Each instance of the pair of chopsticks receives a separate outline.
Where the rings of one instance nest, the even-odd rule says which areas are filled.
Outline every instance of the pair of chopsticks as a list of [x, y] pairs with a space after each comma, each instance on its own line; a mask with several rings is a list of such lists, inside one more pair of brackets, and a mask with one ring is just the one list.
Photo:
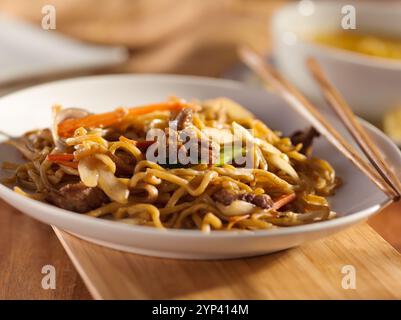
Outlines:
[[241, 47], [239, 50], [239, 55], [242, 61], [261, 78], [265, 81], [268, 86], [276, 92], [294, 108], [298, 112], [311, 122], [314, 127], [320, 132], [341, 152], [355, 165], [393, 201], [398, 201], [401, 197], [401, 183], [397, 176], [385, 161], [379, 150], [369, 137], [344, 99], [341, 95], [328, 80], [321, 68], [315, 59], [309, 58], [307, 62], [308, 67], [319, 86], [328, 104], [343, 123], [360, 148], [366, 156], [370, 164], [365, 161], [352, 145], [349, 144], [341, 135], [311, 103], [293, 86], [280, 75], [272, 66], [265, 62], [263, 57], [248, 47]]

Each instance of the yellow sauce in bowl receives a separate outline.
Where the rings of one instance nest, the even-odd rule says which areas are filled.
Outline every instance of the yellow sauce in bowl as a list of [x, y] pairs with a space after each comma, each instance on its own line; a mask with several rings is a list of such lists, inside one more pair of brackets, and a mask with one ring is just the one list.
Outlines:
[[337, 48], [355, 52], [375, 57], [395, 59], [401, 59], [401, 39], [388, 38], [379, 36], [363, 34], [347, 31], [339, 31], [335, 32], [315, 35], [312, 40], [317, 43]]
[[385, 113], [383, 120], [383, 129], [386, 134], [398, 145], [401, 146], [401, 106], [399, 106], [392, 109]]

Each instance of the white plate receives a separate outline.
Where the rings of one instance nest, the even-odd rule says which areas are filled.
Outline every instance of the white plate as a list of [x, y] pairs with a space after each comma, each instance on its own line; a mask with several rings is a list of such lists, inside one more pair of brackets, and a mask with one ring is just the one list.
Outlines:
[[[135, 226], [94, 218], [63, 210], [53, 206], [25, 198], [15, 193], [5, 186], [0, 185], [0, 197], [23, 212], [45, 223], [54, 225], [85, 239], [113, 248], [142, 254], [165, 257], [199, 259], [220, 259], [260, 255], [296, 246], [306, 242], [326, 236], [362, 221], [379, 210], [386, 202], [385, 196], [361, 173], [323, 138], [319, 138], [315, 146], [315, 155], [329, 160], [335, 168], [338, 175], [344, 180], [344, 184], [330, 200], [334, 210], [340, 215], [337, 219], [308, 225], [253, 232], [214, 232], [207, 234], [191, 230], [170, 230], [162, 231], [151, 227]], [[50, 106], [57, 102], [65, 106], [84, 107], [96, 112], [111, 110], [118, 106], [134, 106], [152, 102], [163, 101], [172, 94], [188, 99], [195, 98], [203, 99], [224, 96], [231, 98], [247, 107], [271, 127], [282, 131], [287, 134], [309, 125], [278, 98], [264, 90], [245, 86], [233, 81], [182, 76], [132, 75], [119, 75], [82, 78], [52, 83], [31, 88], [0, 98], [0, 129], [14, 135], [19, 135], [30, 129], [48, 127], [51, 120]], [[401, 156], [399, 151], [385, 136], [368, 124], [364, 123], [369, 132], [381, 147], [388, 161], [401, 167]], [[0, 161], [17, 159], [17, 152], [1, 144]]]
[[0, 14], [0, 83], [20, 80], [32, 77], [54, 74], [61, 72], [83, 70], [100, 67], [110, 66], [124, 62], [127, 58], [127, 50], [119, 47], [111, 47], [85, 44], [62, 35], [55, 30], [44, 30], [38, 26], [6, 17]]

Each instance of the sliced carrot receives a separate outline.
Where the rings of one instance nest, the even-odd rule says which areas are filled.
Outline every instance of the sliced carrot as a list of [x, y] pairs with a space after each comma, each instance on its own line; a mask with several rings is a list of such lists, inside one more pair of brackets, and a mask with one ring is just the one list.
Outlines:
[[170, 102], [164, 102], [140, 107], [136, 107], [128, 109], [128, 116], [134, 116], [141, 115], [157, 111], [178, 111], [186, 107], [190, 107], [188, 105], [182, 102], [178, 101], [172, 101]]
[[128, 118], [128, 117], [141, 115], [149, 113], [156, 111], [166, 111], [179, 110], [185, 107], [187, 105], [179, 101], [175, 102], [167, 102], [138, 107], [127, 109], [120, 108], [108, 113], [90, 115], [86, 117], [75, 119], [67, 119], [62, 122], [58, 125], [58, 133], [60, 137], [66, 138], [72, 136], [75, 130], [81, 127], [87, 128], [104, 127], [108, 127], [119, 123]]
[[48, 161], [61, 165], [67, 166], [73, 168], [78, 168], [78, 162], [74, 162], [74, 155], [72, 154], [68, 154], [64, 153], [62, 154], [51, 154], [47, 156]]
[[296, 194], [294, 193], [290, 193], [292, 194], [284, 195], [282, 196], [275, 201], [273, 207], [274, 210], [278, 210], [282, 207], [286, 205], [296, 199]]
[[57, 162], [62, 161], [66, 162], [75, 160], [74, 159], [74, 155], [72, 154], [61, 153], [59, 154], [49, 154], [47, 157], [48, 160], [52, 162]]
[[71, 136], [74, 134], [75, 130], [81, 127], [87, 128], [96, 127], [105, 127], [110, 126], [121, 121], [127, 113], [122, 109], [114, 110], [116, 111], [100, 114], [96, 114], [87, 116], [87, 117], [75, 119], [67, 119], [62, 122], [58, 125], [58, 133], [60, 137], [66, 138]]

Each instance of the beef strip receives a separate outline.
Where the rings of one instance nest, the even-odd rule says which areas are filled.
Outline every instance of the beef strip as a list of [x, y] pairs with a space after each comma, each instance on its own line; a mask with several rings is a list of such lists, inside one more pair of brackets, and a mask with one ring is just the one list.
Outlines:
[[241, 200], [254, 204], [254, 205], [263, 209], [269, 209], [273, 207], [274, 203], [270, 196], [266, 194], [265, 194], [243, 193], [245, 194], [240, 194], [238, 200]]
[[58, 191], [54, 191], [50, 192], [46, 200], [55, 205], [61, 208], [72, 211], [80, 213], [84, 213], [90, 211], [99, 207], [108, 202], [109, 202], [109, 199], [105, 193], [101, 189], [97, 188], [86, 187], [82, 182], [79, 183], [67, 184], [59, 189]]
[[266, 194], [242, 193], [237, 194], [235, 192], [223, 189], [220, 190], [213, 194], [212, 197], [215, 201], [219, 202], [226, 206], [230, 205], [233, 201], [238, 200], [244, 201], [252, 204], [263, 209], [269, 209], [273, 207], [274, 203], [270, 196]]
[[291, 141], [293, 145], [298, 145], [296, 144], [302, 143], [302, 148], [300, 151], [301, 153], [306, 154], [310, 151], [309, 150], [312, 145], [314, 138], [315, 138], [320, 136], [319, 132], [313, 127], [311, 127], [303, 131], [298, 131], [294, 132], [291, 136]]
[[133, 174], [136, 161], [134, 157], [126, 152], [121, 150], [117, 150], [115, 154], [110, 154], [111, 159], [115, 162], [116, 166], [116, 175], [120, 177], [121, 176], [125, 177], [129, 176], [129, 178]]
[[193, 113], [192, 109], [188, 108], [183, 108], [176, 117], [175, 119], [177, 122], [177, 130], [182, 130], [186, 128], [192, 124], [193, 114]]
[[238, 195], [231, 191], [223, 189], [220, 189], [220, 190], [214, 193], [213, 192], [212, 198], [216, 201], [221, 203], [226, 206], [230, 205], [232, 202], [238, 199]]

